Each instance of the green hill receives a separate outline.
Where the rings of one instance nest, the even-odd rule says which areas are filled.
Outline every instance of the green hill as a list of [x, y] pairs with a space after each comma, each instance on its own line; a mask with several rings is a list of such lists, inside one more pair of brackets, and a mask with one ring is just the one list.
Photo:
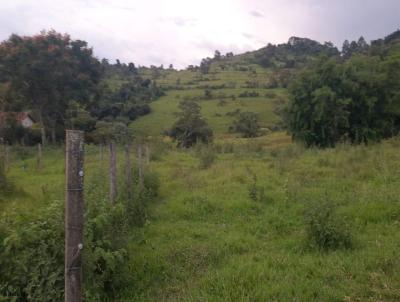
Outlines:
[[[85, 198], [84, 285], [85, 301], [188, 301], [228, 301], [232, 302], [279, 301], [400, 301], [400, 260], [399, 255], [400, 229], [400, 137], [396, 137], [366, 144], [354, 145], [346, 141], [336, 144], [335, 148], [310, 148], [294, 143], [283, 127], [279, 113], [289, 98], [287, 87], [294, 75], [321, 55], [330, 56], [336, 53], [332, 45], [319, 43], [308, 39], [291, 38], [288, 43], [263, 48], [254, 52], [204, 59], [199, 67], [192, 66], [180, 71], [156, 67], [109, 66], [105, 87], [111, 92], [100, 109], [109, 110], [110, 125], [114, 108], [124, 110], [124, 104], [116, 103], [114, 91], [127, 98], [132, 108], [150, 106], [150, 114], [135, 114], [130, 124], [138, 139], [132, 141], [132, 171], [127, 171], [126, 150], [122, 142], [118, 145], [117, 162], [118, 195], [116, 204], [111, 204], [109, 198], [109, 161], [104, 146], [90, 143], [85, 146]], [[0, 301], [61, 301], [63, 296], [64, 244], [63, 206], [64, 194], [64, 146], [52, 145], [44, 147], [42, 168], [38, 168], [37, 147], [19, 146], [1, 148], [0, 178]], [[169, 129], [177, 118], [178, 105], [181, 100], [193, 100], [200, 104], [203, 114], [216, 134], [214, 143], [186, 149], [179, 147], [162, 133]], [[260, 137], [243, 138], [228, 129], [241, 111], [258, 113], [262, 130]], [[387, 53], [386, 44], [398, 39], [398, 34], [374, 43], [371, 51]], [[354, 43], [356, 59], [364, 60], [365, 51]], [[127, 189], [127, 172], [133, 172], [130, 195]], [[137, 153], [139, 149], [145, 151], [140, 168]], [[144, 174], [143, 186], [139, 180], [142, 170]], [[397, 65], [393, 65], [393, 75], [398, 73]], [[339, 65], [346, 60], [336, 56]]]

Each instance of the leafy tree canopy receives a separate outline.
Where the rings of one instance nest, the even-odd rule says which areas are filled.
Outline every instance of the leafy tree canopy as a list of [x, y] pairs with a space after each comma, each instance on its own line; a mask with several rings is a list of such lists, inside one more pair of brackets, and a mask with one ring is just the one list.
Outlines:
[[53, 132], [57, 124], [64, 125], [69, 102], [75, 100], [86, 106], [95, 100], [93, 96], [102, 77], [103, 71], [100, 63], [93, 55], [92, 49], [88, 47], [86, 41], [72, 40], [68, 34], [62, 34], [52, 31], [42, 31], [39, 35], [31, 36], [25, 36], [11, 35], [9, 39], [0, 44], [0, 71], [9, 82], [9, 89], [19, 96], [19, 98], [13, 98], [8, 107], [15, 110], [26, 109], [34, 110], [38, 116], [43, 132], [41, 139], [45, 140], [44, 129], [50, 128]]
[[207, 143], [212, 142], [213, 134], [212, 130], [207, 123], [203, 118], [200, 113], [201, 107], [194, 101], [185, 100], [180, 102], [179, 109], [182, 111], [178, 113], [179, 118], [172, 127], [170, 135], [177, 141], [179, 146], [187, 148], [192, 146], [198, 142]]
[[355, 55], [344, 62], [336, 58], [329, 59], [323, 58], [312, 67], [302, 73], [295, 79], [290, 88], [291, 98], [286, 113], [288, 127], [294, 139], [304, 142], [308, 146], [332, 147], [339, 141], [349, 140], [354, 143], [365, 143], [389, 137], [399, 133], [400, 127], [400, 52], [383, 58], [376, 56]]

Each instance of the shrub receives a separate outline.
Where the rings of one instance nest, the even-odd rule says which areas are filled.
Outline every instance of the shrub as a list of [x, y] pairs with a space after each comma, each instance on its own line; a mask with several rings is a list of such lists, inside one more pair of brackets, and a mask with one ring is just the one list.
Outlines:
[[267, 92], [265, 93], [265, 97], [270, 98], [275, 98], [276, 97], [276, 93], [272, 91], [271, 92]]
[[199, 168], [202, 169], [206, 169], [210, 167], [214, 163], [216, 155], [215, 156], [215, 151], [210, 147], [206, 147], [202, 146], [197, 152], [197, 155], [199, 159]]
[[240, 92], [239, 97], [258, 97], [259, 95], [259, 93], [254, 91], [250, 92], [248, 91], [246, 91], [241, 93]]
[[144, 174], [144, 186], [147, 193], [151, 198], [157, 197], [158, 195], [160, 184], [160, 182], [158, 174], [155, 172], [149, 171]]
[[[38, 217], [31, 217], [28, 223], [26, 217], [11, 213], [0, 218], [0, 301], [62, 301], [64, 285], [64, 234], [63, 203], [59, 201], [52, 201], [38, 211]], [[86, 186], [85, 209], [84, 250], [83, 263], [85, 291], [85, 301], [113, 301], [117, 292], [129, 282], [129, 276], [125, 272], [125, 265], [128, 255], [126, 251], [128, 223], [127, 211], [123, 203], [119, 203], [112, 207], [109, 201], [103, 184], [104, 178], [100, 173]], [[156, 191], [156, 183], [153, 179], [147, 187], [152, 188], [152, 192]]]
[[63, 278], [64, 268], [63, 247], [64, 249], [63, 230], [62, 208], [59, 203], [54, 203], [41, 212], [42, 219], [27, 224], [23, 222], [23, 218], [15, 216], [10, 219], [10, 217], [2, 217], [0, 224], [0, 230], [3, 230], [0, 240], [0, 300], [9, 298], [5, 301], [61, 301], [63, 298], [63, 290], [64, 282]]
[[255, 137], [259, 135], [259, 131], [260, 127], [258, 123], [258, 115], [252, 112], [243, 112], [241, 113], [240, 113], [238, 118], [229, 129], [233, 132], [237, 132], [242, 134], [245, 138]]
[[307, 239], [311, 246], [314, 246], [321, 250], [325, 250], [345, 248], [350, 248], [352, 245], [352, 236], [348, 225], [344, 217], [339, 216], [336, 212], [335, 206], [331, 202], [326, 201], [319, 203], [314, 203], [306, 213], [305, 217], [306, 221], [306, 229]]
[[[14, 187], [13, 183], [9, 180], [6, 174], [5, 167], [4, 158], [0, 157], [0, 191], [1, 195], [6, 195], [13, 192], [14, 188]], [[1, 201], [1, 196], [0, 199]]]
[[[147, 219], [147, 208], [149, 204], [154, 198], [158, 196], [159, 192], [160, 182], [158, 174], [154, 172], [149, 171], [144, 174], [143, 182], [144, 186], [143, 190], [138, 189], [134, 191], [134, 195], [131, 200], [127, 199], [126, 204], [127, 213], [129, 224], [133, 226], [141, 227], [146, 223]], [[139, 176], [136, 172], [134, 181], [138, 188], [139, 182]]]
[[252, 181], [249, 187], [248, 186], [248, 191], [250, 199], [256, 202], [263, 202], [267, 201], [267, 198], [265, 192], [265, 188], [262, 186], [258, 185], [257, 175], [252, 171], [250, 170], [247, 171], [250, 173], [252, 180]]
[[198, 142], [207, 143], [212, 142], [213, 134], [212, 130], [207, 123], [203, 118], [200, 112], [201, 108], [196, 102], [187, 100], [180, 102], [179, 107], [181, 111], [178, 119], [173, 126], [170, 132], [171, 137], [178, 142], [178, 146], [187, 148], [192, 146]]

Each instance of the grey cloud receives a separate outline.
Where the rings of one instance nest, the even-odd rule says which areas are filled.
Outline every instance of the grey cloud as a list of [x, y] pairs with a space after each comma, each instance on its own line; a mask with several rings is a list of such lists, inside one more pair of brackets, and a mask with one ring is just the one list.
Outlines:
[[249, 39], [251, 39], [255, 36], [254, 35], [247, 33], [242, 33], [243, 36]]
[[261, 18], [265, 16], [261, 13], [261, 12], [253, 10], [254, 11], [250, 11], [250, 15], [254, 16], [252, 17]]
[[173, 20], [174, 24], [178, 26], [194, 26], [196, 23], [196, 19], [192, 18], [175, 17]]
[[[94, 49], [96, 56], [109, 58], [111, 62], [117, 58], [124, 62], [132, 61], [141, 65], [173, 64], [178, 67], [184, 67], [188, 64], [198, 64], [202, 57], [213, 55], [214, 50], [218, 49], [224, 53], [230, 51], [237, 53], [253, 50], [265, 46], [267, 42], [276, 43], [286, 42], [290, 36], [301, 36], [320, 41], [331, 41], [340, 48], [345, 39], [353, 40], [363, 35], [367, 41], [383, 37], [400, 27], [400, 6], [398, 0], [338, 0], [334, 1], [322, 0], [235, 0], [233, 5], [218, 7], [216, 0], [204, 0], [200, 6], [189, 4], [184, 5], [177, 0], [134, 1], [130, 0], [71, 0], [65, 1], [43, 0], [16, 0], [10, 1], [0, 0], [0, 41], [6, 39], [13, 33], [24, 35], [37, 34], [40, 30], [53, 28], [59, 32], [71, 34], [72, 38], [86, 40]], [[212, 5], [217, 7], [210, 11], [200, 9]]]

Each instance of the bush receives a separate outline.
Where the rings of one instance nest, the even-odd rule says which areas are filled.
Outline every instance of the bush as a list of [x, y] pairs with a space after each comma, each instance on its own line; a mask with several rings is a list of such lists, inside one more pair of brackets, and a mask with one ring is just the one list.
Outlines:
[[[3, 156], [0, 156], [0, 192], [2, 196], [12, 193], [14, 190], [14, 185], [12, 181], [7, 177], [6, 173], [5, 164], [5, 160]], [[2, 200], [0, 196], [0, 201]]]
[[[52, 201], [40, 210], [37, 217], [30, 217], [28, 223], [25, 216], [10, 213], [0, 218], [0, 301], [62, 301], [64, 285], [64, 234], [63, 203], [59, 201]], [[100, 173], [86, 186], [85, 209], [84, 249], [83, 266], [85, 290], [85, 301], [113, 301], [115, 296], [126, 284], [131, 282], [129, 275], [125, 273], [125, 264], [129, 258], [126, 249], [129, 225], [126, 207], [121, 202], [113, 206], [109, 202], [104, 184], [104, 177]], [[152, 180], [152, 185], [147, 185], [153, 193], [157, 190], [156, 182]]]
[[271, 91], [272, 92], [267, 92], [265, 93], [265, 97], [270, 98], [275, 98], [277, 96], [275, 92]]
[[214, 150], [210, 147], [206, 147], [202, 146], [202, 148], [201, 146], [197, 152], [197, 155], [199, 159], [199, 168], [202, 169], [206, 169], [210, 167], [214, 163], [216, 156]]
[[257, 180], [257, 176], [251, 171], [250, 171], [252, 178], [252, 182], [248, 188], [248, 191], [250, 199], [256, 202], [263, 202], [267, 201], [267, 198], [265, 192], [265, 188], [262, 186], [258, 185]]
[[254, 91], [250, 92], [249, 91], [245, 91], [245, 92], [239, 94], [239, 97], [258, 97], [259, 95], [259, 93]]
[[171, 137], [178, 142], [178, 146], [187, 148], [192, 146], [199, 142], [208, 143], [212, 141], [213, 137], [213, 131], [206, 122], [201, 115], [201, 107], [197, 103], [193, 101], [189, 101], [185, 100], [180, 102], [179, 107], [181, 109], [178, 120], [174, 124], [170, 132]]
[[144, 186], [148, 196], [152, 198], [153, 198], [157, 197], [159, 192], [160, 182], [158, 174], [155, 172], [149, 171], [144, 174]]
[[28, 224], [20, 217], [2, 217], [0, 224], [0, 255], [0, 300], [9, 298], [5, 301], [63, 301], [63, 296], [64, 280], [63, 276], [64, 270], [64, 255], [63, 250], [64, 246], [62, 208], [60, 203], [54, 203], [40, 213], [43, 218]]
[[306, 229], [307, 239], [310, 245], [322, 250], [331, 250], [345, 248], [352, 248], [352, 236], [348, 225], [345, 218], [338, 215], [336, 212], [335, 206], [330, 202], [325, 201], [325, 202], [315, 204], [307, 211], [305, 216], [306, 222]]
[[259, 135], [259, 131], [260, 127], [258, 123], [258, 115], [252, 112], [243, 112], [239, 114], [238, 118], [229, 129], [232, 132], [237, 132], [242, 134], [245, 138], [255, 137]]

